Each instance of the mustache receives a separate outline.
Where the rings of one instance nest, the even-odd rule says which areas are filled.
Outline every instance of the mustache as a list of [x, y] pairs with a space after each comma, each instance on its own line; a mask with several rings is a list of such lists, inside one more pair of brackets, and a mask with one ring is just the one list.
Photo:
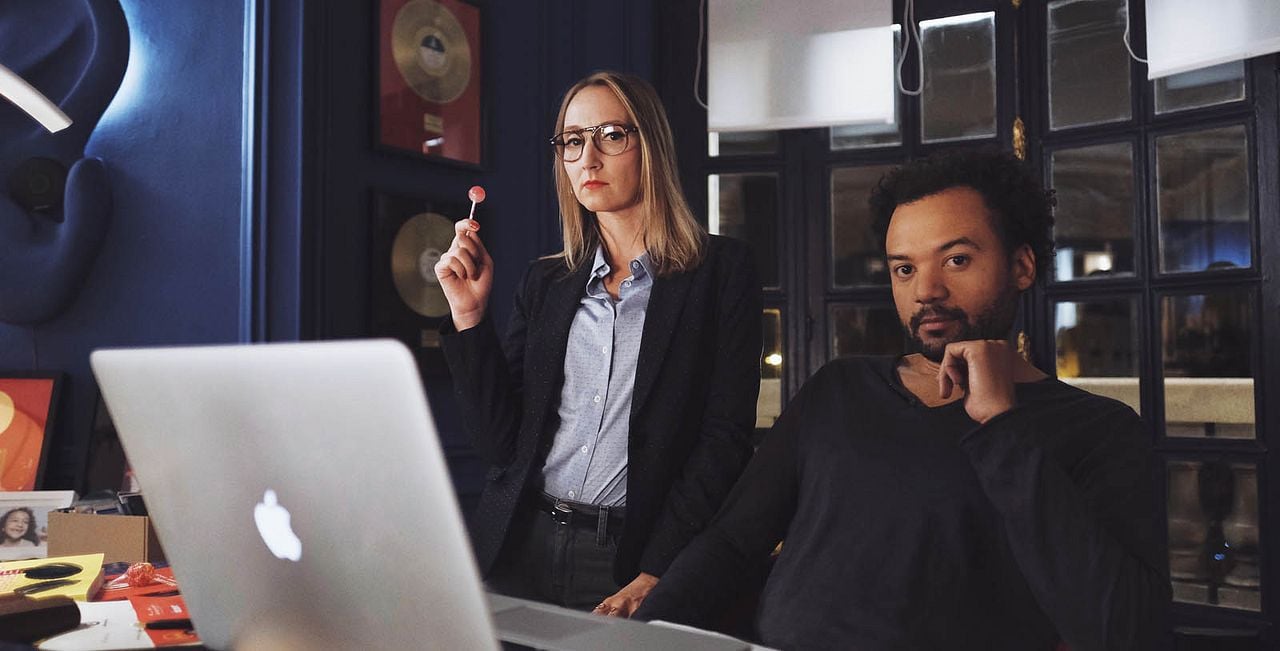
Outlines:
[[944, 306], [926, 306], [913, 315], [909, 321], [910, 330], [913, 334], [918, 331], [922, 324], [923, 320], [933, 318], [952, 319], [967, 323], [968, 321], [967, 313], [963, 310], [959, 308], [951, 308]]

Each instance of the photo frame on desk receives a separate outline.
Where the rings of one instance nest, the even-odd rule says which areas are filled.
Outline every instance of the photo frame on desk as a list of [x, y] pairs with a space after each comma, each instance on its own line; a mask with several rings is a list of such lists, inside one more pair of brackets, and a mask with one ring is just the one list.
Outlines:
[[71, 506], [75, 499], [74, 491], [64, 490], [60, 491], [32, 491], [0, 492], [0, 561], [22, 560], [34, 558], [44, 558], [48, 556], [48, 528], [49, 512]]
[[378, 149], [472, 169], [482, 169], [484, 164], [484, 141], [482, 17], [480, 7], [463, 0], [378, 0], [375, 20], [377, 55], [375, 102], [375, 141]]
[[61, 373], [22, 371], [0, 371], [0, 491], [31, 491], [41, 487], [49, 450], [51, 446], [63, 378]]
[[436, 201], [375, 191], [373, 195], [373, 211], [371, 243], [370, 296], [369, 330], [372, 336], [399, 339], [413, 351], [425, 375], [447, 374], [440, 346], [438, 330], [443, 320], [449, 316], [449, 308], [434, 272], [434, 265], [449, 248], [454, 234], [453, 223], [467, 215], [468, 206], [461, 203]]

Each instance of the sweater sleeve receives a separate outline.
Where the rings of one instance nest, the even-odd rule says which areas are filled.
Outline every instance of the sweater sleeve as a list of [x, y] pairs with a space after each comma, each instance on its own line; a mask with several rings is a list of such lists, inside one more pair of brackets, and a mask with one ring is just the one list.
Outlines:
[[1056, 455], [1034, 435], [1046, 424], [1042, 410], [1016, 408], [971, 431], [961, 440], [986, 494], [999, 513], [1013, 556], [1040, 604], [1072, 651], [1155, 648], [1164, 630], [1171, 590], [1165, 570], [1167, 560], [1153, 493], [1149, 444], [1140, 420], [1129, 408], [1109, 401], [1100, 408], [1097, 398], [1078, 399], [1052, 417], [1071, 424], [1063, 444], [1072, 451]]
[[705, 627], [712, 626], [739, 597], [746, 583], [785, 535], [795, 511], [799, 492], [799, 462], [798, 437], [802, 431], [805, 414], [816, 410], [813, 386], [821, 375], [821, 370], [792, 400], [766, 437], [708, 528], [696, 537], [675, 560], [632, 618], [644, 620], [656, 619]]
[[509, 464], [514, 457], [523, 404], [523, 360], [526, 342], [528, 305], [527, 292], [530, 271], [526, 271], [516, 295], [505, 341], [500, 342], [493, 322], [488, 314], [477, 326], [458, 332], [447, 317], [441, 327], [442, 350], [453, 379], [455, 396], [461, 407], [464, 424], [479, 455], [490, 464], [501, 466]]

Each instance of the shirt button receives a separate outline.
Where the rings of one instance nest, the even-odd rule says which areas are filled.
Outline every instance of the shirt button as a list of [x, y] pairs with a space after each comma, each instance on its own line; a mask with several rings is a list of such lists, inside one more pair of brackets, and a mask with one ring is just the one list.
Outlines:
[[638, 261], [632, 261], [631, 265], [632, 269], [639, 269], [641, 265]]
[[569, 491], [567, 496], [570, 498], [576, 497], [575, 496], [575, 492], [573, 491]]
[[584, 454], [588, 452], [588, 446], [585, 445], [580, 448], [581, 450]]
[[597, 403], [601, 402], [601, 398], [599, 395], [595, 395], [593, 399], [593, 402]]
[[602, 353], [604, 354], [608, 354], [609, 350], [608, 346], [603, 346], [602, 349]]
[[632, 284], [631, 281], [624, 281], [623, 284], [624, 287], [628, 287], [628, 289], [631, 285]]

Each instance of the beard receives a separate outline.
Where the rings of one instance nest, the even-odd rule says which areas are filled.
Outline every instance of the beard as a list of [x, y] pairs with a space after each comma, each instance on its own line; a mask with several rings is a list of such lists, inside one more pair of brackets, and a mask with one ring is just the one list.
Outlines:
[[[912, 315], [907, 323], [903, 325], [906, 336], [915, 350], [934, 363], [942, 362], [947, 344], [960, 341], [1006, 339], [1011, 331], [1018, 309], [1017, 299], [1019, 290], [1011, 284], [972, 318], [963, 309], [941, 305], [927, 305]], [[937, 339], [929, 343], [925, 342], [920, 334], [921, 322], [927, 318], [939, 318], [952, 319], [960, 325], [957, 333], [953, 336]]]

